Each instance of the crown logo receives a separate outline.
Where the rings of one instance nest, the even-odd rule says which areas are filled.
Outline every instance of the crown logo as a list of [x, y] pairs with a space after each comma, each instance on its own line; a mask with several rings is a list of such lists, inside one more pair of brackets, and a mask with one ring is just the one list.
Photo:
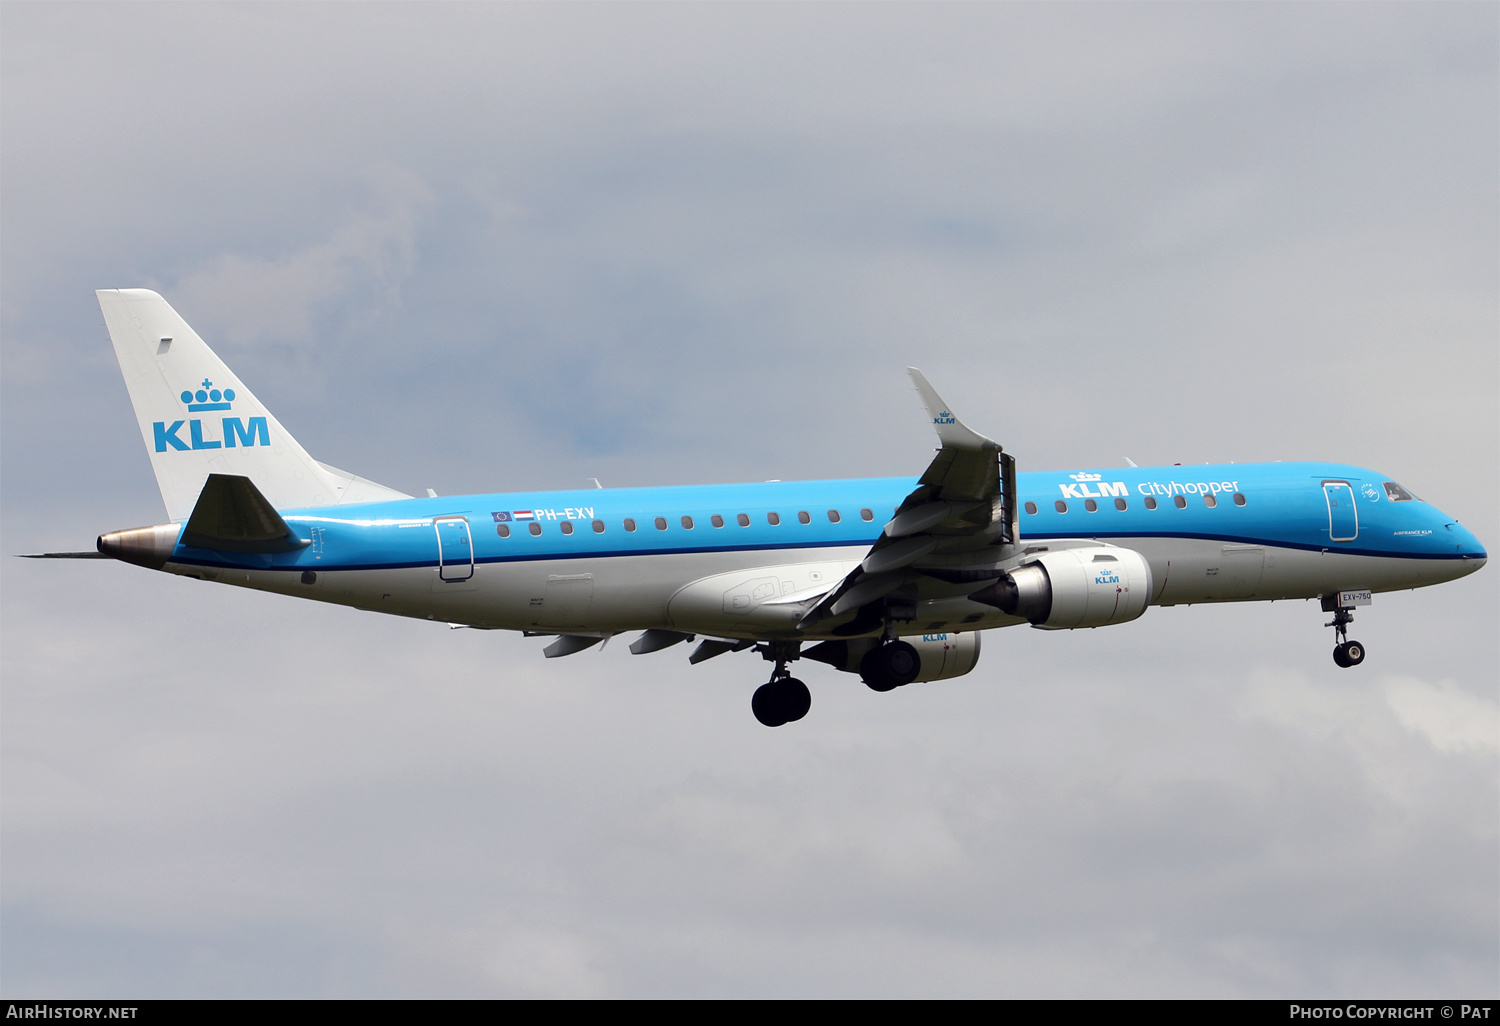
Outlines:
[[1069, 475], [1072, 480], [1080, 482], [1089, 482], [1101, 480], [1102, 475], [1098, 474], [1092, 474], [1082, 472]]
[[228, 388], [221, 390], [212, 387], [212, 382], [206, 377], [197, 391], [185, 390], [180, 394], [181, 401], [186, 404], [189, 412], [229, 410], [235, 397], [235, 390]]

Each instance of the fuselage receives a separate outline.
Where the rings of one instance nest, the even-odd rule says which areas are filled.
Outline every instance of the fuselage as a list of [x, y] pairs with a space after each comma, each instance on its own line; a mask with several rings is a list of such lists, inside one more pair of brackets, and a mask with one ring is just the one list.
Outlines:
[[[655, 628], [738, 637], [793, 636], [795, 601], [826, 589], [859, 564], [916, 482], [911, 477], [442, 496], [280, 512], [308, 545], [296, 552], [239, 554], [177, 546], [164, 569], [181, 574], [401, 615], [490, 628], [608, 633]], [[1014, 558], [1042, 548], [1102, 544], [1135, 550], [1151, 565], [1152, 605], [1310, 597], [1348, 589], [1387, 591], [1441, 583], [1479, 570], [1487, 556], [1476, 538], [1451, 518], [1374, 471], [1339, 464], [1273, 463], [1027, 472], [1017, 475], [1020, 537]], [[949, 629], [975, 630], [1023, 622], [962, 594], [973, 588], [935, 585], [901, 633]]]

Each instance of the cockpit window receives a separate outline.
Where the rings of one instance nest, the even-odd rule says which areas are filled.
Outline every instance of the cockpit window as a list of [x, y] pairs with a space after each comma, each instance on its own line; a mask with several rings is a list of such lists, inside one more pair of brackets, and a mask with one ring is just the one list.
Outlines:
[[1393, 502], [1411, 501], [1417, 498], [1395, 482], [1388, 481], [1383, 484], [1384, 489], [1389, 500]]

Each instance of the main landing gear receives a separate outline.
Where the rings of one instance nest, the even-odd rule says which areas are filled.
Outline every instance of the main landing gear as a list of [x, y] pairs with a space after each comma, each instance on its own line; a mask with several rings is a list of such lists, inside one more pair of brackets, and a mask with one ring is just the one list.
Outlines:
[[765, 726], [775, 727], [799, 720], [808, 713], [811, 703], [811, 694], [804, 682], [790, 675], [787, 663], [798, 658], [799, 642], [770, 642], [760, 648], [764, 658], [775, 663], [771, 680], [757, 689], [752, 696], [752, 711], [758, 721]]
[[897, 639], [893, 623], [887, 619], [880, 646], [871, 649], [861, 660], [859, 670], [862, 679], [868, 687], [878, 692], [887, 692], [914, 682], [920, 671], [921, 658], [915, 647], [908, 643]]
[[1334, 619], [1324, 626], [1334, 627], [1338, 641], [1333, 651], [1333, 659], [1340, 668], [1350, 668], [1363, 662], [1366, 652], [1361, 642], [1347, 640], [1347, 625], [1353, 621], [1352, 607], [1340, 605], [1339, 596], [1324, 596], [1323, 603], [1323, 611], [1334, 613]]
[[[799, 641], [772, 641], [757, 644], [756, 648], [765, 659], [775, 664], [771, 680], [754, 691], [751, 706], [756, 719], [764, 725], [774, 727], [799, 720], [809, 712], [812, 697], [805, 683], [790, 674], [786, 664], [801, 657]], [[859, 673], [868, 687], [879, 692], [887, 692], [913, 682], [921, 673], [921, 655], [913, 645], [897, 638], [892, 624], [888, 621], [881, 642], [859, 658]], [[848, 653], [847, 646], [855, 642], [833, 641], [818, 646], [810, 654], [811, 658], [831, 663], [842, 669], [854, 669], [850, 662], [858, 653]], [[831, 655], [829, 645], [839, 646]]]
[[920, 656], [912, 644], [897, 640], [888, 642], [870, 650], [861, 660], [859, 670], [861, 677], [868, 687], [878, 692], [887, 692], [913, 682], [920, 671]]

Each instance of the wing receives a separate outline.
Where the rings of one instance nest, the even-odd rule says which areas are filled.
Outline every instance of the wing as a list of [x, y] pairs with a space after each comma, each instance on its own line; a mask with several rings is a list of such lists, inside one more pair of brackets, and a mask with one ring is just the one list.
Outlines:
[[799, 623], [800, 629], [826, 628], [828, 623], [853, 614], [853, 619], [834, 628], [833, 633], [853, 636], [877, 630], [886, 619], [914, 619], [918, 599], [966, 594], [977, 584], [999, 576], [996, 566], [1017, 536], [1014, 461], [999, 444], [967, 427], [956, 417], [918, 369], [907, 368], [942, 445], [915, 488], [902, 503], [860, 565], [807, 612]]

